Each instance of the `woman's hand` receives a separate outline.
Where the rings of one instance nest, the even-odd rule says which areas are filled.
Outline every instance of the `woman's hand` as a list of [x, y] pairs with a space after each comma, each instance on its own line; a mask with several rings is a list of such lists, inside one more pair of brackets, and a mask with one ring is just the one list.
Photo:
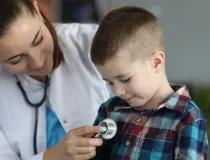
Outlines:
[[103, 142], [101, 138], [90, 138], [91, 136], [92, 135], [97, 133], [104, 132], [106, 128], [99, 126], [84, 126], [86, 127], [82, 127], [70, 130], [64, 137], [61, 141], [56, 144], [56, 145], [49, 149], [44, 153], [43, 160], [85, 160], [93, 158], [96, 154], [96, 148], [97, 146], [101, 146]]

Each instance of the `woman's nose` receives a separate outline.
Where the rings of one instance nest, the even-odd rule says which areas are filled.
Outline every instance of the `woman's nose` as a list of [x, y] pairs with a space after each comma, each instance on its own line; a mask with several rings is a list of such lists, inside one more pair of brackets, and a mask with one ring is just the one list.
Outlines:
[[30, 64], [31, 68], [36, 70], [37, 68], [37, 70], [42, 68], [45, 62], [45, 58], [43, 57], [43, 53], [42, 55], [40, 51], [39, 53], [35, 53], [30, 56], [30, 60], [31, 58], [29, 66]]

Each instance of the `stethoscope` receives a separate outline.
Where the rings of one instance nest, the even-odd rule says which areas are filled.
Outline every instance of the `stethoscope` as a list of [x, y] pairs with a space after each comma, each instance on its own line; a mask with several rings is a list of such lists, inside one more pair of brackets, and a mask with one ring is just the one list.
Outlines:
[[34, 108], [35, 108], [35, 119], [34, 128], [33, 143], [33, 147], [35, 155], [38, 153], [37, 150], [37, 134], [38, 118], [38, 109], [45, 101], [47, 97], [47, 91], [49, 86], [49, 82], [50, 80], [49, 76], [46, 76], [46, 78], [44, 84], [44, 94], [40, 102], [38, 103], [32, 103], [29, 99], [25, 91], [22, 86], [20, 81], [19, 80], [16, 75], [15, 76], [17, 80], [17, 84], [27, 104]]
[[109, 118], [104, 119], [101, 123], [100, 121], [99, 126], [105, 127], [106, 129], [107, 130], [102, 133], [99, 133], [92, 136], [94, 138], [100, 137], [106, 140], [112, 139], [115, 135], [117, 131], [117, 126], [115, 121]]
[[[29, 105], [34, 108], [35, 108], [35, 121], [34, 128], [33, 143], [33, 147], [35, 155], [38, 153], [37, 150], [37, 134], [38, 116], [38, 109], [45, 101], [47, 97], [47, 92], [49, 85], [49, 83], [50, 79], [48, 75], [46, 78], [44, 84], [44, 94], [40, 102], [38, 103], [32, 103], [29, 99], [19, 80], [16, 75], [15, 76], [17, 80], [17, 84], [24, 98], [28, 105]], [[117, 127], [116, 122], [109, 118], [107, 118], [100, 122], [99, 125], [100, 126], [106, 127], [106, 131], [105, 132], [93, 135], [92, 138], [101, 137], [104, 139], [109, 140], [107, 139], [112, 139], [115, 135], [117, 131]]]

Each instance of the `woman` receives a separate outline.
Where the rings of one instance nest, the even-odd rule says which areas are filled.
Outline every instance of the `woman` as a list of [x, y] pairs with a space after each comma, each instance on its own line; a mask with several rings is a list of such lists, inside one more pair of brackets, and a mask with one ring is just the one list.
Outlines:
[[96, 127], [79, 127], [90, 125], [93, 123], [100, 104], [109, 98], [109, 93], [105, 84], [93, 65], [90, 60], [89, 51], [91, 42], [97, 27], [96, 25], [80, 24], [57, 24], [54, 29], [45, 16], [40, 12], [37, 1], [27, 0], [2, 0], [0, 7], [0, 110], [0, 160], [60, 160], [87, 159], [92, 158], [95, 154], [95, 147], [102, 145], [102, 140], [97, 138], [89, 138], [85, 135], [102, 132], [104, 128]]

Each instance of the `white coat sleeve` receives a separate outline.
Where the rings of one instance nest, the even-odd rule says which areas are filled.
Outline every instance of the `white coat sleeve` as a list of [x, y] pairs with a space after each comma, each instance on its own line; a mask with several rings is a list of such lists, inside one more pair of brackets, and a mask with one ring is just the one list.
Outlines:
[[38, 154], [28, 158], [26, 159], [22, 159], [25, 160], [43, 160], [43, 156], [44, 152], [42, 152]]
[[1, 129], [0, 127], [0, 160], [43, 160], [43, 152], [31, 157], [25, 159], [21, 159], [10, 146]]
[[0, 160], [21, 160], [11, 148], [1, 129], [0, 127]]

